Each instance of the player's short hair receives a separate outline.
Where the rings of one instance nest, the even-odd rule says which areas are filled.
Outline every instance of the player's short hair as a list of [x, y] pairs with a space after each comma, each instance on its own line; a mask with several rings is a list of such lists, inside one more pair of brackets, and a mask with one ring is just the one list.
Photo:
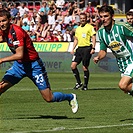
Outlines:
[[82, 15], [86, 17], [87, 20], [87, 15], [84, 13], [80, 13], [80, 17]]
[[12, 17], [11, 16], [10, 12], [4, 9], [3, 9], [1, 10], [0, 11], [0, 17], [7, 16], [8, 19]]
[[126, 16], [133, 16], [133, 12], [132, 11], [128, 11], [126, 14]]
[[112, 7], [113, 6], [104, 5], [106, 6], [101, 6], [98, 11], [99, 13], [102, 12], [109, 12], [111, 16], [114, 15], [114, 11]]

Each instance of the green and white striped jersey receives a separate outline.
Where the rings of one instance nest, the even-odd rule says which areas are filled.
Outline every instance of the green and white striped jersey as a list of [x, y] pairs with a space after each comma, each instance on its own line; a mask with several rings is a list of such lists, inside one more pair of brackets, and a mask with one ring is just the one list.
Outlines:
[[124, 73], [126, 68], [127, 68], [128, 64], [133, 64], [133, 43], [127, 40], [131, 37], [133, 40], [133, 27], [126, 23], [122, 22], [115, 22], [115, 23], [110, 31], [106, 31], [104, 27], [102, 27], [98, 30], [98, 34], [100, 42], [100, 50], [106, 50], [108, 48], [110, 49], [116, 58], [119, 68], [119, 70], [123, 73]]

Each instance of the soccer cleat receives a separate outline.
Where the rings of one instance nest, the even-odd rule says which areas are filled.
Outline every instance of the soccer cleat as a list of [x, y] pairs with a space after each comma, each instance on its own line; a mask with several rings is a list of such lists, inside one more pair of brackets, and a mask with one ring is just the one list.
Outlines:
[[89, 89], [85, 86], [84, 86], [80, 89], [85, 91]]
[[76, 96], [76, 94], [73, 94], [72, 92], [72, 94], [74, 97], [69, 103], [71, 107], [73, 113], [76, 113], [78, 110], [78, 104]]
[[133, 92], [129, 92], [126, 94], [133, 96]]
[[75, 87], [72, 89], [76, 90], [80, 88], [80, 86], [81, 88], [83, 84], [82, 83], [78, 84], [80, 83], [76, 83]]

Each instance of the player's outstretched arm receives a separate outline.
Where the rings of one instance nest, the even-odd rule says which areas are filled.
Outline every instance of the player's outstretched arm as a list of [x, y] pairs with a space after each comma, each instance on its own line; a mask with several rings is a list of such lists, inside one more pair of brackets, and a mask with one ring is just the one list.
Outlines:
[[16, 53], [11, 55], [12, 56], [3, 57], [5, 58], [0, 58], [0, 64], [2, 64], [4, 62], [8, 62], [12, 61], [19, 60], [23, 59], [24, 51], [24, 46], [18, 46], [20, 47], [16, 48]]
[[93, 58], [93, 60], [95, 64], [99, 62], [99, 60], [103, 59], [106, 55], [108, 53], [104, 50], [100, 50], [97, 56]]

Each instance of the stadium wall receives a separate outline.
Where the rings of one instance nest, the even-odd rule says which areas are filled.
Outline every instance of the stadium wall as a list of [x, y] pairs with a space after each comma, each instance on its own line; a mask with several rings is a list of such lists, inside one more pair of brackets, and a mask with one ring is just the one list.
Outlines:
[[[72, 42], [68, 43], [70, 42], [34, 42], [34, 45], [36, 49], [39, 53], [39, 54], [43, 61], [45, 65], [48, 72], [69, 72], [71, 71], [70, 67], [72, 58], [72, 56], [70, 53], [70, 52], [72, 48], [73, 43]], [[111, 52], [108, 49], [108, 53], [106, 57], [107, 58], [105, 58], [97, 64], [94, 64], [92, 58], [97, 55], [97, 53], [99, 50], [99, 43], [97, 42], [96, 48], [96, 52], [92, 57], [91, 61], [90, 62], [90, 71], [95, 73], [102, 72], [118, 72], [118, 67], [115, 59]], [[10, 55], [11, 53], [6, 43], [0, 43], [0, 58]], [[7, 62], [0, 65], [0, 71], [5, 71], [10, 68], [13, 62]], [[82, 67], [80, 63], [79, 68], [79, 70], [82, 71]]]

